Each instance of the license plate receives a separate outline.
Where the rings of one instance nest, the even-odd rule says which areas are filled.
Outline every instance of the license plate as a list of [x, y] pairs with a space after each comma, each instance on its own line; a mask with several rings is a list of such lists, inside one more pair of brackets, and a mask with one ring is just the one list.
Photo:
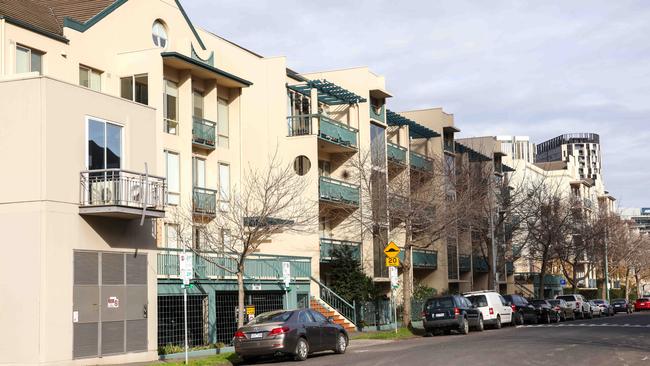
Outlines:
[[437, 313], [436, 312], [435, 317], [444, 317], [445, 315], [445, 313]]
[[263, 333], [251, 333], [250, 336], [251, 339], [259, 339], [263, 337]]
[[620, 305], [615, 305], [615, 307], [620, 307]]

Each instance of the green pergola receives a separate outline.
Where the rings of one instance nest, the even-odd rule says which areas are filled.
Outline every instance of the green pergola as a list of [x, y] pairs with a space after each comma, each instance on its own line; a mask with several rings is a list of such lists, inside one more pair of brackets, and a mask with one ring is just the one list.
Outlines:
[[387, 124], [390, 126], [409, 126], [409, 136], [412, 138], [424, 138], [439, 137], [440, 134], [428, 128], [421, 125], [416, 122], [401, 115], [390, 110], [386, 110]]
[[364, 98], [333, 83], [324, 79], [322, 80], [308, 80], [305, 84], [287, 85], [287, 88], [307, 96], [310, 96], [312, 87], [313, 88], [317, 89], [319, 102], [321, 102], [330, 105], [354, 104], [368, 101]]
[[472, 149], [456, 141], [455, 144], [455, 149], [457, 153], [461, 153], [461, 154], [465, 153], [469, 154], [469, 160], [472, 162], [479, 162], [490, 161], [493, 159]]

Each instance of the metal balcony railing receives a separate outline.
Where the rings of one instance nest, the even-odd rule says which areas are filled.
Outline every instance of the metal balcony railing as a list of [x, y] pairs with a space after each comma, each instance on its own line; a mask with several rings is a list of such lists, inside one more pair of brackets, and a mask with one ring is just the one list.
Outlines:
[[396, 163], [406, 165], [406, 159], [407, 149], [398, 145], [391, 143], [387, 143], [387, 156], [388, 160]]
[[[320, 114], [309, 114], [307, 115], [300, 115], [287, 117], [288, 120], [289, 136], [295, 136], [317, 134], [319, 138], [342, 146], [356, 148], [357, 146], [357, 140], [358, 130], [352, 127], [343, 124], [325, 116]], [[318, 122], [318, 132], [314, 127], [314, 122]]]
[[410, 166], [414, 169], [429, 172], [433, 171], [432, 159], [420, 154], [413, 152], [409, 152], [410, 160]]
[[197, 187], [193, 187], [193, 212], [196, 214], [211, 216], [215, 216], [217, 208], [217, 192], [216, 190]]
[[471, 271], [471, 256], [469, 255], [459, 255], [459, 271], [462, 272], [467, 272]]
[[489, 266], [488, 268], [488, 263], [486, 258], [482, 256], [476, 254], [472, 256], [473, 266], [473, 271], [479, 273], [484, 273], [488, 272]]
[[216, 142], [216, 122], [210, 121], [209, 120], [197, 117], [193, 117], [192, 142], [196, 145], [207, 148], [214, 149]]
[[346, 204], [357, 206], [359, 205], [359, 187], [356, 185], [334, 179], [328, 177], [320, 176], [319, 183], [319, 191], [320, 199], [328, 201], [345, 203]]
[[[437, 250], [413, 249], [412, 252], [412, 264], [413, 268], [420, 269], [437, 269]], [[405, 252], [403, 249], [398, 256], [402, 262], [404, 259]]]
[[380, 107], [378, 107], [373, 105], [369, 105], [369, 111], [370, 118], [380, 122], [385, 123], [386, 119], [385, 114], [385, 104]]
[[340, 248], [344, 246], [350, 248], [352, 252], [352, 257], [360, 262], [361, 258], [361, 242], [350, 241], [344, 240], [340, 240], [328, 238], [320, 238], [320, 262], [329, 262], [332, 258], [332, 253], [335, 248]]
[[138, 210], [145, 208], [154, 216], [158, 216], [156, 212], [164, 214], [166, 202], [166, 189], [165, 178], [121, 169], [84, 170], [80, 174], [80, 206], [87, 209], [81, 213], [95, 214], [110, 213], [118, 213], [138, 215]]

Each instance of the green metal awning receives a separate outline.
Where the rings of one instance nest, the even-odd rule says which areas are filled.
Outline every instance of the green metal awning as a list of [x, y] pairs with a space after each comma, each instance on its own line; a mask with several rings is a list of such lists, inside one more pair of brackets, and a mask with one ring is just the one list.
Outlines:
[[430, 129], [419, 124], [418, 123], [390, 110], [386, 110], [387, 122], [388, 126], [403, 126], [405, 125], [409, 126], [409, 134], [411, 138], [424, 138], [439, 137], [440, 134]]
[[308, 80], [305, 84], [287, 85], [288, 88], [304, 95], [309, 96], [313, 87], [318, 90], [318, 100], [323, 103], [330, 105], [336, 105], [362, 103], [367, 101], [366, 99], [333, 83], [332, 83], [324, 79], [322, 80]]
[[480, 161], [490, 161], [493, 159], [472, 149], [464, 145], [457, 141], [455, 141], [455, 149], [457, 153], [461, 153], [461, 154], [465, 153], [469, 154], [469, 160], [473, 162]]
[[503, 172], [513, 172], [516, 170], [511, 167], [506, 165], [507, 164], [502, 164], [502, 168]]

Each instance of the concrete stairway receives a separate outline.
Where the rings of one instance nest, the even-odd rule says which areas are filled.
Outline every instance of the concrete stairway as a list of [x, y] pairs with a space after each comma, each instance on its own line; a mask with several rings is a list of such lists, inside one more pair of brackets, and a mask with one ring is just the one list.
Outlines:
[[357, 331], [354, 324], [344, 317], [334, 309], [328, 305], [323, 301], [319, 299], [312, 297], [310, 300], [310, 308], [320, 313], [328, 318], [331, 317], [333, 318], [335, 323], [341, 325], [349, 332]]

